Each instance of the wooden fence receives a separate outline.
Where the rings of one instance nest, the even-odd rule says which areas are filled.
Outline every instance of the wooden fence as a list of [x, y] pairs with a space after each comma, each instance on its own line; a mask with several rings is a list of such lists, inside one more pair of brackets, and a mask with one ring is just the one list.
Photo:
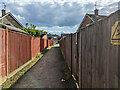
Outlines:
[[37, 55], [37, 53], [41, 52], [42, 51], [46, 48], [49, 47], [49, 46], [54, 44], [54, 41], [45, 39], [37, 38], [31, 36], [26, 34], [21, 33], [11, 30], [9, 30], [6, 26], [6, 29], [0, 29], [0, 74], [2, 77], [0, 78], [7, 76], [14, 71], [31, 59]]
[[72, 74], [73, 74], [76, 79], [79, 86], [79, 88], [119, 88], [120, 84], [120, 72], [118, 68], [119, 68], [120, 60], [120, 10], [117, 11], [106, 18], [102, 20], [100, 20], [80, 30], [81, 31], [74, 34], [72, 34], [64, 38], [60, 41], [60, 44], [61, 50], [65, 59], [67, 62]]

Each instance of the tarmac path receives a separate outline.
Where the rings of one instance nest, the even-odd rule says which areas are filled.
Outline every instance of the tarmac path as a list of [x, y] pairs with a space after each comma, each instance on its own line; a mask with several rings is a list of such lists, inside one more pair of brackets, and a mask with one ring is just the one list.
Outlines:
[[55, 46], [47, 52], [34, 66], [19, 79], [11, 88], [76, 88], [76, 86], [72, 77], [70, 74], [70, 72], [65, 61], [63, 57], [60, 49], [59, 46]]

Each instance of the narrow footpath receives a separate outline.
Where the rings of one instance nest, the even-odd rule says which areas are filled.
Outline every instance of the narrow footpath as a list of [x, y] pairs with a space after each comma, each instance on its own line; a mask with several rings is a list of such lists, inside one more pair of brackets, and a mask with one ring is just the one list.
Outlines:
[[59, 46], [55, 46], [47, 52], [34, 66], [19, 79], [11, 88], [76, 88], [75, 82], [74, 81], [71, 75], [70, 76], [70, 71], [69, 71], [66, 63], [63, 57], [60, 49]]

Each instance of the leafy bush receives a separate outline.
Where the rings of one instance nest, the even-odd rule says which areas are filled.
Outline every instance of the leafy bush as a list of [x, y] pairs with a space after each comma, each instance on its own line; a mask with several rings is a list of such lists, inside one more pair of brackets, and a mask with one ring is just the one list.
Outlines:
[[[27, 32], [34, 37], [42, 37], [43, 32], [45, 34], [47, 34], [47, 31], [41, 30], [37, 30], [35, 25], [31, 24], [31, 27], [28, 27], [28, 25], [30, 24], [26, 23], [26, 27], [25, 28], [21, 27], [19, 28], [25, 31], [26, 32]], [[42, 33], [42, 34], [41, 35], [41, 33]]]

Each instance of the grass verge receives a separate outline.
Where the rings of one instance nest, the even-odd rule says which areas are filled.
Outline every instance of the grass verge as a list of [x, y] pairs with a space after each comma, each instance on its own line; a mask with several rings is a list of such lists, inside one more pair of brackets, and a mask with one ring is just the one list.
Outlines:
[[31, 62], [26, 66], [19, 71], [14, 75], [5, 81], [2, 85], [2, 90], [4, 89], [4, 90], [9, 88], [22, 76], [31, 68], [41, 59], [39, 58], [42, 58], [46, 52], [50, 50], [53, 46], [51, 46], [49, 47], [41, 52], [42, 53], [38, 53], [32, 62]]

